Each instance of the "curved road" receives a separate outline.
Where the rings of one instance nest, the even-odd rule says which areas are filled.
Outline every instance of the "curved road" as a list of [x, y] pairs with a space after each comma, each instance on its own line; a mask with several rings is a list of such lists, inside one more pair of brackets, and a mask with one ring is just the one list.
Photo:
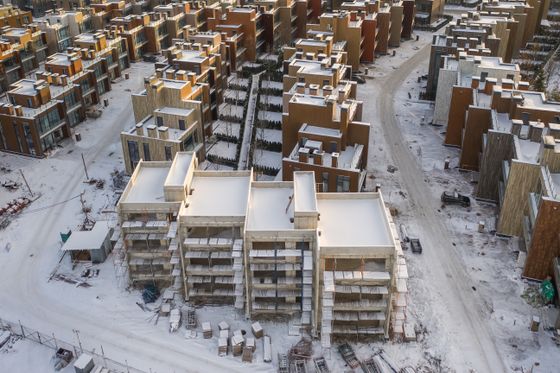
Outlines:
[[[430, 45], [421, 48], [412, 58], [407, 60], [399, 67], [383, 77], [372, 80], [382, 94], [378, 98], [374, 109], [365, 104], [364, 113], [375, 117], [382, 127], [385, 139], [401, 179], [403, 188], [407, 191], [411, 209], [410, 213], [415, 219], [420, 229], [422, 243], [425, 249], [421, 257], [417, 257], [427, 269], [423, 281], [431, 281], [433, 286], [437, 285], [437, 293], [444, 300], [447, 316], [450, 321], [453, 337], [462, 349], [454, 352], [463, 358], [466, 365], [470, 366], [478, 372], [498, 373], [507, 371], [491, 335], [484, 315], [483, 306], [479, 296], [472, 290], [472, 282], [456, 249], [451, 243], [459, 241], [446, 227], [447, 221], [436, 213], [441, 204], [433, 197], [428, 185], [424, 180], [427, 176], [423, 172], [402, 133], [395, 113], [394, 102], [396, 92], [414, 70], [426, 66], [429, 57]], [[366, 113], [372, 110], [377, 112]]]

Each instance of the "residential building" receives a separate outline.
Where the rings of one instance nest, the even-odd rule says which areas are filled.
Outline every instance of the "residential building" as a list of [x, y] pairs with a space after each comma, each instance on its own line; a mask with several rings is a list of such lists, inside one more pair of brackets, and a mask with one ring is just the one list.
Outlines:
[[[223, 101], [223, 91], [225, 87], [225, 82], [229, 72], [229, 61], [225, 44], [222, 43], [221, 35], [218, 32], [185, 32], [185, 40], [176, 40], [173, 46], [164, 52], [168, 62], [163, 68], [168, 70], [166, 73], [174, 71], [183, 71], [196, 73], [196, 83], [204, 83], [208, 85], [210, 100], [208, 110], [204, 114], [204, 119], [205, 123], [218, 119], [218, 107]], [[164, 64], [158, 64], [157, 68]]]
[[[356, 83], [345, 80], [339, 80], [338, 76], [333, 79], [332, 74], [338, 72], [339, 66], [334, 65], [330, 71], [328, 59], [323, 59], [327, 68], [325, 72], [331, 76], [322, 82], [332, 81], [335, 85], [310, 83], [306, 87], [307, 78], [303, 78], [284, 94], [284, 112], [282, 116], [282, 147], [283, 161], [282, 172], [284, 180], [291, 180], [294, 171], [314, 171], [318, 190], [325, 192], [359, 192], [365, 181], [365, 171], [367, 163], [368, 142], [370, 125], [361, 121], [362, 102], [356, 100]], [[300, 61], [294, 59], [294, 67]]]
[[23, 27], [28, 24], [33, 22], [32, 15], [30, 11], [22, 10], [10, 4], [0, 6], [0, 27], [4, 27], [7, 26], [15, 28], [19, 28]]
[[[508, 63], [504, 63], [501, 57], [481, 56], [476, 56], [468, 55], [464, 52], [460, 52], [458, 56], [454, 55], [444, 56], [442, 66], [439, 71], [438, 83], [435, 100], [433, 123], [440, 125], [447, 125], [449, 121], [455, 120], [455, 115], [450, 119], [449, 114], [454, 90], [461, 91], [467, 97], [473, 91], [480, 87], [480, 83], [484, 84], [487, 78], [492, 78], [502, 81], [507, 79], [516, 84], [520, 82], [521, 78], [520, 69], [517, 64]], [[473, 79], [477, 82], [477, 88], [473, 88]]]
[[116, 255], [126, 262], [130, 280], [135, 287], [153, 284], [159, 287], [172, 286], [171, 290], [198, 304], [232, 304], [235, 308], [244, 309], [248, 317], [255, 319], [265, 316], [290, 316], [314, 335], [320, 335], [323, 347], [330, 347], [331, 337], [350, 337], [402, 335], [406, 298], [406, 263], [399, 245], [396, 230], [380, 193], [316, 193], [313, 172], [295, 172], [293, 181], [273, 182], [254, 181], [253, 171], [196, 171], [197, 159], [192, 153], [178, 152], [173, 162], [139, 162], [122, 196], [118, 206], [121, 234]]
[[[45, 157], [50, 150], [54, 149], [61, 140], [70, 136], [70, 127], [66, 115], [65, 101], [61, 97], [67, 92], [73, 95], [73, 87], [67, 85], [55, 90], [49, 83], [43, 80], [23, 79], [11, 85], [7, 95], [9, 102], [0, 106], [0, 150], [39, 157]], [[56, 98], [52, 96], [56, 94]]]
[[45, 60], [47, 53], [47, 45], [45, 33], [39, 30], [36, 25], [31, 24], [23, 28], [5, 28], [1, 30], [0, 39], [0, 92], [4, 92], [8, 89], [10, 85], [23, 78], [34, 70]]
[[445, 0], [416, 0], [416, 9], [415, 22], [418, 24], [430, 25], [442, 17], [444, 10]]
[[55, 11], [48, 11], [44, 17], [36, 22], [40, 29], [46, 33], [47, 42], [50, 54], [67, 51], [65, 50], [73, 45], [73, 39], [79, 34], [93, 31], [94, 27], [93, 22], [89, 14], [84, 14], [80, 11], [65, 11], [60, 9]]
[[126, 174], [132, 174], [141, 159], [148, 161], [172, 161], [178, 152], [189, 151], [201, 154], [204, 158], [204, 143], [199, 121], [200, 113], [195, 109], [163, 107], [154, 110], [153, 114], [146, 117], [130, 129], [121, 133], [121, 141]]
[[237, 7], [230, 9], [228, 8], [224, 14], [217, 11], [215, 17], [207, 18], [207, 24], [208, 30], [216, 31], [222, 34], [229, 49], [230, 63], [233, 70], [237, 69], [244, 61], [255, 61], [259, 53], [264, 52], [273, 46], [267, 40], [265, 36], [265, 28], [262, 13], [255, 8], [251, 7]]
[[[110, 30], [117, 32], [119, 36], [125, 39], [127, 43], [127, 48], [130, 60], [132, 62], [140, 61], [146, 53], [152, 53], [156, 51], [150, 50], [148, 44], [149, 44], [148, 37], [145, 26], [151, 22], [149, 14], [143, 14], [141, 15], [130, 15], [122, 17], [116, 17], [111, 19], [110, 24]], [[155, 47], [154, 39], [152, 41], [149, 46], [153, 48]]]

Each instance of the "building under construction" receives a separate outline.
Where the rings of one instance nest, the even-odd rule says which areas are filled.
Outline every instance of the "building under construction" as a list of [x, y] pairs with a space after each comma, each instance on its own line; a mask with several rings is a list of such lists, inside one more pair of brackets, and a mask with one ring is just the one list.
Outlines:
[[318, 193], [314, 173], [309, 171], [295, 172], [292, 181], [254, 181], [253, 171], [196, 171], [198, 161], [192, 152], [178, 152], [172, 162], [140, 161], [119, 203], [121, 241], [130, 281], [134, 286], [154, 285], [160, 288], [171, 286], [189, 301], [200, 304], [231, 304], [251, 318], [285, 315], [297, 319], [296, 323], [316, 335], [321, 335], [324, 347], [330, 347], [331, 336], [377, 336], [402, 335], [405, 318], [406, 296], [406, 267], [395, 229], [380, 192], [372, 193]]

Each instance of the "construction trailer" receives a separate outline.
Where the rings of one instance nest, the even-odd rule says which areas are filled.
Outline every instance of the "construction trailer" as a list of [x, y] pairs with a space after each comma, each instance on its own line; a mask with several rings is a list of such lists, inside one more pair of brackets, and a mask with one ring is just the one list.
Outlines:
[[62, 253], [70, 252], [71, 260], [74, 262], [83, 261], [95, 263], [100, 263], [104, 262], [106, 258], [112, 250], [112, 246], [110, 240], [113, 231], [108, 221], [97, 221], [91, 230], [79, 231], [73, 231], [61, 248]]

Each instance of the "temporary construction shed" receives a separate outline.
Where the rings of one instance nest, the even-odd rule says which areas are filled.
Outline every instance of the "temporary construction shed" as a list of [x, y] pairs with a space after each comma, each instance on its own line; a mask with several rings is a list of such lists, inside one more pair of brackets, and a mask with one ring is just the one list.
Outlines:
[[112, 233], [112, 229], [107, 221], [97, 221], [92, 230], [86, 231], [74, 231], [63, 245], [61, 249], [64, 252], [70, 252], [73, 261], [90, 261], [94, 263], [100, 263], [104, 261], [111, 250], [111, 246], [110, 237]]

